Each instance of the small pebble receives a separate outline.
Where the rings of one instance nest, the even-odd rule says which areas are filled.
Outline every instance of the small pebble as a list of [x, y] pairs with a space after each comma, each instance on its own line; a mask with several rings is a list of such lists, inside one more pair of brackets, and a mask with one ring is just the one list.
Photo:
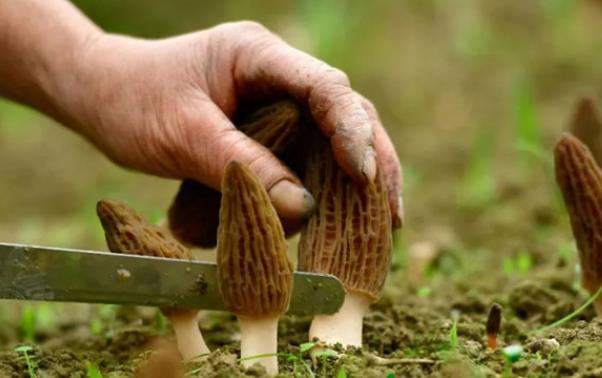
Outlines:
[[480, 342], [473, 340], [465, 340], [467, 341], [463, 343], [463, 347], [466, 354], [473, 358], [479, 356], [483, 349], [483, 347]]
[[548, 339], [538, 339], [531, 342], [526, 345], [525, 348], [528, 352], [532, 353], [536, 353], [538, 352], [544, 356], [548, 355], [554, 352], [559, 349], [560, 345], [558, 341], [553, 338]]

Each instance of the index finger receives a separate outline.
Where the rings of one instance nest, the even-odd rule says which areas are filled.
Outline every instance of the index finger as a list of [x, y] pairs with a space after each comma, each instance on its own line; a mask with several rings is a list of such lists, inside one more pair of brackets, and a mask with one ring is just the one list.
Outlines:
[[362, 104], [361, 99], [353, 92], [346, 74], [307, 54], [290, 46], [271, 33], [267, 32], [244, 46], [241, 50], [236, 62], [234, 75], [239, 87], [258, 85], [265, 87], [267, 82], [271, 90], [286, 92], [301, 103], [307, 105], [314, 119], [324, 135], [329, 137], [336, 161], [351, 178], [360, 183], [374, 180], [377, 167], [374, 145], [374, 131], [368, 115]]

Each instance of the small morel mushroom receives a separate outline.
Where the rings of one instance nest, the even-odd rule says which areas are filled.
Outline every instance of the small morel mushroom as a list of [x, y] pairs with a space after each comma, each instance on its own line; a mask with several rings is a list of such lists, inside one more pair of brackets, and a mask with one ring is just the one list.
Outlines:
[[[278, 366], [275, 354], [277, 350], [277, 326], [279, 317], [288, 310], [292, 287], [293, 267], [287, 256], [287, 247], [282, 226], [265, 189], [257, 177], [245, 165], [232, 161], [226, 168], [222, 183], [222, 201], [218, 234], [217, 258], [219, 287], [227, 307], [237, 315], [241, 332], [241, 357], [245, 366], [249, 366], [259, 362], [271, 376], [278, 373]], [[270, 354], [270, 356], [245, 360], [246, 357]]]
[[[555, 147], [555, 162], [556, 180], [561, 190], [569, 214], [573, 234], [577, 244], [582, 275], [581, 279], [583, 287], [591, 293], [595, 293], [602, 284], [602, 173], [587, 147], [576, 138], [569, 134], [564, 134]], [[602, 297], [598, 297], [594, 303], [598, 316], [602, 316]]]
[[338, 166], [334, 159], [329, 143], [322, 135], [315, 133], [311, 142], [304, 180], [304, 184], [316, 199], [316, 211], [303, 230], [299, 244], [299, 270], [304, 271], [332, 274], [342, 281], [346, 289], [346, 297], [340, 310], [335, 315], [319, 315], [313, 318], [310, 330], [310, 340], [316, 338], [329, 344], [340, 343], [344, 346], [361, 346], [363, 318], [370, 304], [378, 300], [390, 267], [392, 240], [392, 229], [390, 209], [387, 200], [387, 192], [382, 175], [378, 173], [375, 181], [362, 188], [353, 183]]
[[593, 99], [585, 97], [580, 99], [577, 104], [570, 125], [571, 133], [586, 145], [589, 149], [598, 165], [602, 164], [602, 122], [598, 110], [597, 110]]
[[[188, 249], [172, 237], [168, 232], [157, 226], [147, 223], [142, 216], [126, 205], [113, 200], [104, 199], [97, 203], [97, 213], [105, 232], [106, 239], [110, 252], [180, 259], [191, 259], [192, 255]], [[194, 310], [162, 309], [162, 311], [170, 321], [174, 330], [179, 350], [184, 360], [189, 360], [203, 354], [210, 353], [198, 327], [197, 316], [198, 311]]]
[[[168, 212], [169, 227], [173, 234], [182, 242], [188, 245], [209, 248], [216, 246], [216, 242], [221, 196], [220, 192], [193, 180], [184, 180], [175, 199]], [[261, 108], [240, 121], [239, 130], [266, 147], [277, 156], [281, 157], [293, 140], [299, 129], [300, 110], [293, 102], [284, 100], [265, 107]]]
[[501, 327], [502, 315], [502, 307], [498, 303], [494, 303], [491, 307], [488, 314], [486, 325], [487, 340], [487, 344], [488, 348], [493, 349], [497, 349], [497, 337], [499, 333]]

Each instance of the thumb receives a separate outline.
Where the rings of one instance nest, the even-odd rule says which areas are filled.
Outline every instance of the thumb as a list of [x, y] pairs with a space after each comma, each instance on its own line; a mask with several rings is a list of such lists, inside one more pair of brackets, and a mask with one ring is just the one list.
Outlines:
[[193, 178], [215, 189], [220, 190], [222, 178], [227, 164], [231, 161], [235, 160], [248, 166], [258, 177], [265, 187], [274, 206], [284, 224], [296, 223], [300, 220], [305, 219], [313, 213], [315, 202], [310, 193], [302, 186], [300, 181], [293, 172], [265, 147], [248, 137], [237, 129], [220, 109], [214, 103], [204, 103], [198, 114], [198, 120], [189, 123], [186, 135], [189, 135], [192, 173]]

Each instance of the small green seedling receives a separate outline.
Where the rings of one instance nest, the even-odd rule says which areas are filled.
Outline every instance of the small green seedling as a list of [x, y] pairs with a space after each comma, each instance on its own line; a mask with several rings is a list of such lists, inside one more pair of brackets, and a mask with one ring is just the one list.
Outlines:
[[519, 361], [522, 355], [523, 350], [522, 346], [518, 345], [512, 345], [505, 347], [502, 351], [505, 359], [504, 376], [510, 376], [512, 371], [512, 366], [515, 362]]
[[85, 366], [86, 366], [86, 370], [87, 378], [102, 378], [102, 375], [97, 365], [88, 361], [86, 361]]
[[[311, 351], [317, 344], [313, 342], [299, 344], [299, 354], [289, 353], [273, 353], [250, 356], [238, 359], [238, 362], [247, 361], [260, 358], [273, 356], [282, 357], [293, 364], [293, 376], [298, 377], [307, 376], [311, 378], [315, 378], [315, 375], [309, 363], [304, 360], [303, 356]], [[319, 358], [337, 357], [338, 355], [334, 350], [327, 348], [325, 349], [314, 353], [313, 356]], [[201, 372], [202, 368], [195, 368], [187, 372], [185, 376], [195, 376]], [[343, 372], [341, 377], [346, 377], [345, 371], [341, 369], [339, 373]], [[199, 356], [199, 358], [205, 356], [205, 355]]]
[[167, 326], [167, 319], [158, 308], [155, 312], [154, 321], [154, 328], [159, 331], [163, 331], [166, 330]]
[[28, 374], [30, 378], [35, 378], [37, 377], [36, 373], [37, 365], [35, 361], [32, 356], [30, 356], [29, 352], [33, 351], [33, 347], [26, 345], [15, 347], [14, 351], [19, 354], [25, 361], [27, 368]]
[[100, 336], [103, 330], [103, 324], [101, 320], [99, 319], [93, 319], [90, 324], [90, 331], [92, 334], [96, 336]]
[[458, 343], [457, 324], [457, 319], [454, 319], [450, 330], [449, 337], [449, 343], [452, 349], [458, 348], [457, 347]]
[[528, 273], [532, 270], [533, 263], [531, 254], [527, 251], [523, 250], [513, 257], [505, 257], [502, 263], [502, 267], [504, 272], [509, 274], [518, 273], [523, 274]]
[[265, 354], [250, 356], [238, 359], [239, 362], [252, 360], [255, 359], [274, 356], [280, 357], [284, 357], [293, 364], [293, 375], [296, 377], [301, 377], [304, 370], [310, 378], [315, 378], [314, 372], [312, 370], [309, 364], [305, 361], [303, 359], [301, 355], [297, 355], [290, 353], [268, 353], [270, 354]]
[[460, 312], [457, 310], [452, 310], [451, 314], [452, 318], [452, 325], [450, 329], [449, 336], [449, 344], [451, 348], [452, 349], [456, 349], [458, 345], [458, 320], [460, 316]]
[[[312, 358], [317, 360], [318, 359], [322, 361], [322, 369], [323, 367], [322, 375], [326, 376], [326, 371], [325, 371], [327, 364], [328, 359], [331, 358], [335, 358], [339, 357], [337, 352], [333, 350], [328, 348], [325, 348], [320, 350], [312, 353]], [[312, 343], [306, 343], [309, 344], [314, 344]]]
[[417, 296], [422, 298], [429, 297], [432, 293], [432, 288], [429, 286], [423, 286], [419, 288], [418, 287], [416, 294]]
[[340, 368], [337, 373], [337, 378], [347, 378], [347, 374], [344, 368]]
[[21, 329], [23, 337], [25, 341], [33, 343], [35, 342], [36, 329], [36, 313], [34, 307], [31, 305], [27, 305], [22, 309], [21, 322]]

